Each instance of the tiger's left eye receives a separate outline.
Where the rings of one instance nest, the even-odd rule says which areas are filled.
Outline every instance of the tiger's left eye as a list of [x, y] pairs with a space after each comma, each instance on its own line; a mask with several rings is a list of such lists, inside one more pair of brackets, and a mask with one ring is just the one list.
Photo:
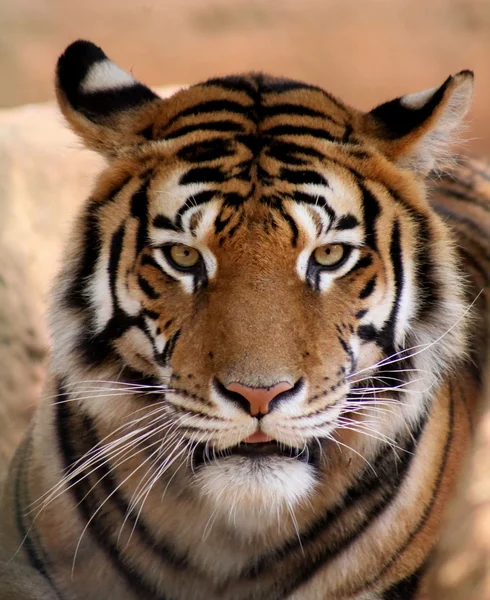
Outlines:
[[167, 252], [167, 257], [174, 266], [182, 270], [189, 270], [195, 268], [200, 263], [201, 257], [200, 253], [194, 248], [184, 245], [177, 244], [168, 247]]
[[312, 257], [317, 266], [327, 269], [332, 269], [340, 267], [347, 259], [351, 252], [351, 248], [343, 244], [329, 244], [315, 249], [312, 255]]

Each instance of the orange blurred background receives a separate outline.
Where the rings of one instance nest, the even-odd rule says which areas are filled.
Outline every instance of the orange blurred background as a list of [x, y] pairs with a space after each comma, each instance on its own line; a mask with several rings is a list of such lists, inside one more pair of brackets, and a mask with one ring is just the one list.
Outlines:
[[490, 120], [487, 115], [490, 98], [490, 0], [82, 0], [2, 0], [0, 8], [0, 69], [3, 79], [0, 88], [0, 108], [53, 98], [52, 73], [57, 57], [70, 42], [78, 38], [86, 38], [100, 45], [110, 57], [147, 84], [193, 83], [213, 75], [248, 70], [263, 70], [320, 85], [352, 105], [366, 109], [399, 95], [424, 89], [442, 83], [448, 75], [466, 68], [474, 69], [476, 76], [476, 96], [468, 130], [466, 149], [473, 152], [490, 152]]

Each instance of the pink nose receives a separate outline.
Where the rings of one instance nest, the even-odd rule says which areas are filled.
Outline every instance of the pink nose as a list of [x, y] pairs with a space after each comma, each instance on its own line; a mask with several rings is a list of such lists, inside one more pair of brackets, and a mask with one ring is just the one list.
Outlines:
[[225, 386], [228, 391], [240, 394], [250, 405], [250, 414], [253, 416], [260, 414], [268, 414], [270, 402], [278, 395], [293, 388], [294, 386], [286, 382], [280, 382], [268, 388], [264, 388], [248, 387], [237, 382], [233, 382], [226, 386]]

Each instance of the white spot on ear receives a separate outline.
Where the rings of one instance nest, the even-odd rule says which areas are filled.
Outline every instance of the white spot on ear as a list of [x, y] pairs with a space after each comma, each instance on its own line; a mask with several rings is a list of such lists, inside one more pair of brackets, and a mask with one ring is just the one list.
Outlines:
[[[451, 154], [450, 147], [455, 143], [462, 128], [462, 124], [471, 104], [473, 92], [473, 75], [463, 72], [456, 75], [449, 84], [440, 106], [436, 108], [438, 112], [437, 117], [429, 130], [412, 146], [407, 154], [401, 156], [398, 162], [401, 166], [424, 172], [428, 172], [451, 160]], [[401, 105], [414, 110], [419, 109], [428, 102], [438, 88], [432, 88], [425, 91], [404, 96], [400, 100]]]
[[439, 88], [440, 87], [436, 86], [435, 87], [419, 92], [411, 94], [408, 94], [400, 98], [400, 103], [403, 107], [415, 110], [422, 108], [430, 99]]
[[133, 77], [110, 60], [108, 59], [95, 63], [86, 76], [81, 86], [82, 93], [90, 93], [128, 87], [138, 83]]

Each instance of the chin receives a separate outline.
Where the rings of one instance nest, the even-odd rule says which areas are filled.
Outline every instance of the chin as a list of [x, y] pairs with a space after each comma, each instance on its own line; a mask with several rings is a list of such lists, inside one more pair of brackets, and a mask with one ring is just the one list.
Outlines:
[[198, 466], [195, 472], [196, 484], [201, 496], [210, 509], [214, 518], [222, 520], [238, 534], [244, 537], [250, 537], [266, 533], [268, 528], [277, 525], [283, 514], [293, 511], [296, 507], [306, 501], [314, 491], [317, 481], [317, 469], [312, 456], [308, 453], [282, 449], [278, 450], [272, 444], [254, 445], [253, 449], [247, 448], [248, 444], [243, 444], [209, 460], [203, 460]]

